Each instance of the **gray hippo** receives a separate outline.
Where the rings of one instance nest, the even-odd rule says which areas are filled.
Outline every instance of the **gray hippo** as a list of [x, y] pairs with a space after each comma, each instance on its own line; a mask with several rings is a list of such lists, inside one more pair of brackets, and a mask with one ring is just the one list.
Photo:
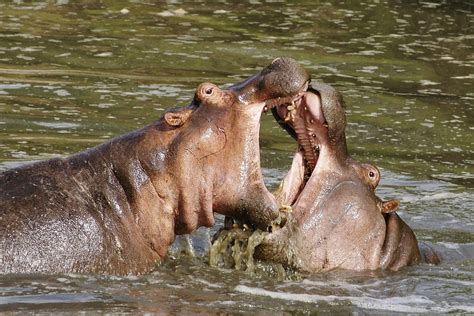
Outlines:
[[[353, 270], [365, 270], [382, 269], [397, 270], [405, 266], [419, 263], [422, 259], [416, 238], [412, 230], [395, 212], [399, 204], [397, 200], [383, 201], [375, 195], [375, 189], [380, 179], [379, 170], [374, 166], [357, 162], [349, 156], [346, 144], [345, 132], [346, 122], [341, 95], [333, 88], [324, 84], [313, 84], [300, 100], [291, 105], [278, 106], [272, 110], [279, 123], [297, 140], [300, 148], [294, 158], [289, 172], [285, 177], [278, 193], [278, 198], [284, 204], [292, 207], [284, 227], [267, 235], [255, 250], [254, 258], [278, 262], [301, 271], [312, 272], [326, 271], [337, 268]], [[433, 252], [427, 255], [428, 262], [436, 262], [437, 258]]]
[[67, 158], [51, 159], [0, 173], [0, 273], [106, 273], [115, 274], [144, 273], [154, 268], [156, 262], [163, 258], [176, 235], [189, 233], [201, 226], [214, 225], [214, 211], [240, 220], [244, 218], [263, 230], [279, 215], [277, 201], [264, 185], [260, 165], [259, 140], [260, 117], [264, 109], [287, 102], [305, 88], [309, 80], [308, 74], [298, 63], [288, 58], [278, 58], [252, 78], [223, 90], [210, 83], [202, 83], [197, 89], [190, 105], [168, 111], [157, 121], [148, 126]]

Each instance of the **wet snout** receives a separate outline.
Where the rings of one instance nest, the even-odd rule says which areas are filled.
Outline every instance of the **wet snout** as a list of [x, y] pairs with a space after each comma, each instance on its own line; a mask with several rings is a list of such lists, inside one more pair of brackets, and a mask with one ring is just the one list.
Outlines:
[[257, 74], [241, 82], [230, 87], [229, 90], [234, 91], [238, 97], [239, 101], [245, 104], [259, 103], [268, 100], [297, 95], [299, 93], [306, 90], [310, 80], [310, 76], [300, 64], [291, 58], [279, 57]]

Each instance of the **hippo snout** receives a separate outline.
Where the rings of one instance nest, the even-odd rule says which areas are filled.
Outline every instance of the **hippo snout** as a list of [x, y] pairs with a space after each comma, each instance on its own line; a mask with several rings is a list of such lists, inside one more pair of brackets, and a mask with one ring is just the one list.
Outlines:
[[298, 62], [291, 58], [285, 57], [279, 57], [273, 60], [271, 64], [261, 70], [260, 72], [244, 81], [230, 87], [229, 90], [234, 91], [241, 102], [246, 103], [254, 103], [261, 102], [265, 100], [296, 95], [300, 92], [306, 90], [310, 80], [310, 76], [302, 66]]
[[306, 70], [297, 62], [293, 58], [278, 57], [267, 67], [262, 70], [262, 75], [264, 76], [263, 85], [273, 93], [272, 98], [293, 95], [306, 89], [310, 79], [310, 77]]

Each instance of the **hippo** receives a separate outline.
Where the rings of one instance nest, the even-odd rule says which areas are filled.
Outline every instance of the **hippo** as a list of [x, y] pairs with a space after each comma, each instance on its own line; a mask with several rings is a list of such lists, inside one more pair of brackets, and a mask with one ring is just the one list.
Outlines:
[[[378, 269], [397, 270], [404, 266], [417, 264], [423, 260], [415, 235], [411, 229], [396, 213], [399, 204], [397, 200], [383, 201], [374, 193], [380, 179], [380, 171], [373, 165], [360, 163], [349, 156], [345, 136], [346, 118], [344, 112], [342, 96], [331, 86], [320, 83], [310, 85], [308, 89], [296, 103], [276, 107], [271, 110], [278, 122], [298, 141], [299, 149], [295, 155], [289, 171], [276, 194], [278, 200], [290, 210], [283, 227], [265, 236], [262, 242], [255, 250], [254, 257], [261, 260], [277, 262], [300, 271], [312, 273], [326, 271], [338, 268], [352, 270], [373, 270]], [[426, 257], [431, 263], [436, 263], [437, 257], [432, 253]]]
[[199, 85], [189, 105], [169, 110], [158, 120], [143, 128], [113, 139], [98, 146], [65, 158], [57, 158], [5, 171], [0, 174], [0, 273], [72, 273], [139, 274], [152, 270], [166, 255], [167, 249], [177, 235], [190, 233], [201, 226], [211, 227], [214, 223], [214, 212], [238, 219], [244, 218], [257, 227], [266, 229], [279, 214], [279, 207], [275, 198], [265, 187], [260, 167], [259, 131], [262, 112], [280, 104], [288, 102], [306, 88], [310, 76], [297, 62], [289, 58], [278, 58], [251, 78], [223, 90], [211, 83], [206, 82]]

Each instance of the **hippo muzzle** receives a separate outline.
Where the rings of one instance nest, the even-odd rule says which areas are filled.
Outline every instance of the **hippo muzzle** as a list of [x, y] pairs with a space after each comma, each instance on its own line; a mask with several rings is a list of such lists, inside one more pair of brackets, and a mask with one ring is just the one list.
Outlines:
[[234, 91], [238, 96], [239, 100], [243, 103], [255, 103], [262, 99], [269, 100], [283, 98], [281, 97], [295, 96], [299, 93], [306, 90], [310, 80], [309, 76], [305, 69], [293, 59], [280, 57], [273, 60], [272, 63], [263, 69], [257, 74], [241, 82], [230, 87], [229, 90]]

